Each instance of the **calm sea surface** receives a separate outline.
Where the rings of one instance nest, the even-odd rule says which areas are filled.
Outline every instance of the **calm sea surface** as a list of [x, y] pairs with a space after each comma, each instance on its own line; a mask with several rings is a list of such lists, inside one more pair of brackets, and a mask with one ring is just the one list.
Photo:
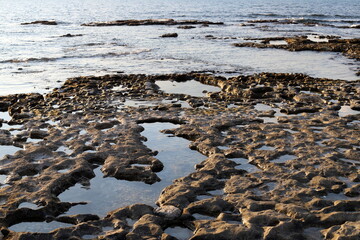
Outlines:
[[[297, 52], [269, 49], [235, 48], [232, 43], [243, 42], [247, 38], [270, 37], [302, 35], [333, 35], [345, 38], [360, 38], [360, 28], [337, 28], [341, 26], [354, 26], [360, 24], [360, 0], [329, 0], [325, 1], [315, 0], [275, 0], [271, 1], [259, 0], [246, 1], [242, 0], [202, 0], [198, 1], [182, 0], [131, 0], [76, 1], [64, 0], [60, 1], [50, 0], [14, 0], [10, 1], [0, 0], [0, 95], [25, 92], [37, 92], [44, 93], [58, 86], [68, 78], [83, 75], [96, 75], [113, 74], [119, 72], [153, 74], [196, 71], [206, 71], [226, 76], [268, 71], [273, 72], [292, 72], [305, 73], [315, 77], [352, 80], [360, 79], [355, 74], [359, 67], [358, 63], [337, 53]], [[133, 26], [85, 27], [80, 24], [96, 21], [104, 21], [128, 19], [148, 19], [171, 18], [176, 20], [193, 19], [198, 20], [221, 21], [226, 25], [204, 27], [198, 26], [192, 29], [179, 29], [175, 26]], [[297, 24], [258, 23], [252, 26], [242, 26], [249, 21], [258, 19], [271, 20], [292, 19], [300, 23], [310, 21], [318, 23], [314, 26]], [[54, 20], [59, 24], [54, 26], [40, 25], [20, 25], [25, 22], [31, 22], [37, 20]], [[168, 39], [160, 38], [161, 34], [177, 32], [180, 37]], [[60, 37], [67, 34], [80, 35], [72, 38]], [[213, 35], [219, 39], [207, 39], [205, 35]]]

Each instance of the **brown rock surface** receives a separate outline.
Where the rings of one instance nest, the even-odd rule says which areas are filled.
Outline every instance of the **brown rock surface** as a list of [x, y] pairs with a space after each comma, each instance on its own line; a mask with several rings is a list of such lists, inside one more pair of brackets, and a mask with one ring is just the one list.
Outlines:
[[[10, 128], [0, 130], [1, 146], [18, 148], [17, 152], [6, 155], [0, 160], [0, 173], [4, 180], [0, 186], [0, 226], [5, 239], [80, 239], [87, 235], [92, 235], [100, 239], [175, 239], [165, 230], [174, 226], [193, 232], [191, 239], [310, 239], [311, 233], [316, 232], [315, 239], [357, 239], [360, 207], [359, 188], [359, 177], [360, 113], [341, 117], [338, 113], [341, 106], [348, 106], [359, 100], [358, 89], [359, 81], [350, 82], [326, 79], [317, 79], [301, 74], [262, 73], [249, 76], [238, 76], [227, 79], [205, 74], [174, 74], [153, 76], [141, 75], [108, 75], [101, 77], [80, 77], [68, 79], [61, 88], [55, 89], [44, 97], [38, 94], [19, 94], [0, 97], [0, 109], [9, 113], [11, 120], [1, 120], [2, 124], [8, 124]], [[189, 147], [206, 156], [205, 160], [196, 162], [193, 170], [164, 188], [155, 201], [159, 209], [140, 203], [134, 205], [116, 207], [104, 216], [89, 214], [66, 214], [70, 209], [84, 202], [62, 202], [59, 195], [78, 183], [88, 187], [95, 175], [95, 169], [100, 169], [104, 176], [122, 181], [138, 181], [144, 184], [155, 184], [160, 181], [159, 172], [168, 167], [157, 158], [158, 151], [147, 147], [141, 124], [155, 122], [179, 124], [177, 128], [167, 129], [162, 133], [190, 140]], [[220, 87], [221, 91], [208, 94], [201, 98], [183, 94], [171, 94], [158, 88], [155, 82], [167, 80], [186, 82], [192, 80]], [[73, 224], [67, 227], [60, 227], [48, 233], [23, 233], [10, 230], [16, 224], [26, 222], [41, 222], [54, 221]], [[143, 106], [134, 107], [126, 103], [130, 101], [141, 101]], [[184, 107], [185, 101], [194, 103]], [[124, 90], [113, 90], [121, 85]], [[259, 109], [266, 104], [266, 110]], [[27, 204], [33, 207], [20, 207]]]

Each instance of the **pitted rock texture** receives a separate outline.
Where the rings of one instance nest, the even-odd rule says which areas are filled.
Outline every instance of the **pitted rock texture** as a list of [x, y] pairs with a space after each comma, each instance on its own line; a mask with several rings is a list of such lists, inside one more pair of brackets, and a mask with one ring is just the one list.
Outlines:
[[[5, 239], [82, 239], [89, 235], [99, 239], [177, 239], [166, 233], [166, 229], [175, 226], [193, 231], [192, 239], [357, 239], [360, 216], [360, 162], [359, 158], [360, 138], [360, 114], [338, 115], [342, 106], [350, 106], [356, 112], [359, 95], [360, 83], [326, 79], [317, 79], [301, 74], [262, 73], [250, 76], [236, 76], [228, 79], [206, 74], [134, 75], [109, 75], [101, 77], [80, 77], [67, 80], [63, 86], [44, 96], [37, 94], [20, 94], [0, 97], [0, 108], [10, 114], [11, 120], [2, 119], [1, 145], [24, 147], [15, 153], [3, 157], [0, 161], [0, 174], [7, 177], [0, 187], [0, 227]], [[82, 203], [62, 202], [58, 196], [72, 186], [78, 183], [89, 185], [90, 180], [95, 177], [94, 169], [100, 166], [104, 176], [130, 181], [141, 181], [147, 184], [153, 184], [161, 180], [158, 174], [165, 166], [156, 156], [158, 152], [145, 146], [140, 123], [167, 122], [181, 124], [179, 128], [163, 130], [167, 134], [191, 140], [189, 147], [207, 156], [205, 160], [196, 164], [193, 172], [174, 181], [162, 191], [156, 202], [158, 208], [140, 203], [115, 209], [103, 217], [90, 214], [66, 215], [68, 210]], [[162, 91], [154, 82], [168, 80], [184, 82], [191, 80], [220, 87], [220, 92], [209, 93], [204, 97], [193, 97], [185, 93], [171, 94]], [[8, 229], [13, 225], [22, 222], [56, 221], [73, 225], [58, 228], [48, 233], [15, 232]], [[37, 205], [36, 209], [18, 206], [24, 203], [31, 203]], [[201, 105], [184, 104], [201, 101]], [[143, 103], [136, 106], [130, 103], [137, 101]]]

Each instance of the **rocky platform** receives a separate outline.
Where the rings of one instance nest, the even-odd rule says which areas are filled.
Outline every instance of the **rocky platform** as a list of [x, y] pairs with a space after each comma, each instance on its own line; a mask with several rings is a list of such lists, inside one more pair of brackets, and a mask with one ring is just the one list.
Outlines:
[[[255, 39], [252, 40], [262, 40], [260, 43], [252, 42], [237, 43], [233, 46], [240, 47], [245, 47], [268, 48], [274, 48], [283, 49], [291, 51], [310, 51], [333, 52], [341, 52], [346, 56], [360, 61], [360, 39], [357, 38], [353, 39], [344, 39], [334, 38], [330, 36], [329, 37], [316, 36], [320, 39], [325, 39], [325, 41], [313, 41], [306, 36], [302, 36], [298, 37], [288, 37], [275, 38]], [[285, 44], [271, 44], [272, 39], [276, 41], [281, 40], [285, 41]]]
[[147, 19], [139, 20], [131, 19], [129, 20], [118, 20], [102, 22], [95, 22], [85, 23], [81, 25], [84, 26], [124, 26], [122, 25], [131, 26], [153, 25], [181, 25], [179, 26], [186, 25], [222, 25], [225, 23], [221, 22], [202, 21], [200, 20], [185, 20], [163, 19]]
[[[181, 74], [150, 76], [144, 75], [109, 75], [101, 77], [80, 77], [67, 80], [63, 86], [44, 96], [39, 94], [22, 94], [0, 97], [0, 110], [10, 114], [11, 119], [0, 121], [9, 128], [0, 129], [1, 145], [18, 146], [24, 148], [12, 155], [7, 155], [0, 160], [0, 175], [8, 177], [0, 189], [0, 226], [3, 239], [90, 239], [155, 239], [170, 240], [183, 238], [167, 232], [170, 228], [188, 230], [192, 240], [205, 239], [360, 239], [360, 233], [360, 107], [360, 81], [349, 82], [336, 80], [312, 78], [301, 74], [286, 74], [264, 73], [256, 75], [226, 78], [203, 74]], [[61, 202], [59, 195], [78, 183], [85, 185], [95, 176], [94, 169], [100, 166], [105, 177], [151, 184], [161, 180], [157, 174], [165, 167], [156, 157], [156, 152], [146, 147], [140, 123], [167, 122], [180, 124], [179, 128], [165, 130], [165, 133], [191, 140], [190, 148], [207, 156], [206, 160], [198, 163], [192, 173], [176, 180], [162, 191], [156, 202], [157, 208], [140, 203], [115, 209], [103, 217], [91, 214], [66, 215], [67, 210], [82, 203]], [[193, 80], [222, 88], [219, 92], [207, 93], [205, 97], [195, 97], [185, 94], [172, 94], [162, 91], [156, 83], [167, 80], [182, 82]], [[21, 222], [55, 222], [72, 224], [46, 233], [14, 232], [10, 227]], [[144, 102], [142, 106], [135, 107], [126, 104], [129, 100]], [[37, 207], [22, 207], [25, 202]], [[347, 108], [352, 114], [345, 114]]]

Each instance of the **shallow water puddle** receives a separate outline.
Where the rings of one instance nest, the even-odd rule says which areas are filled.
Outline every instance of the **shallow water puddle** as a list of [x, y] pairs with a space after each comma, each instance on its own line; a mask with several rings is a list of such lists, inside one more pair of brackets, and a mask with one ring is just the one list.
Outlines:
[[71, 169], [66, 168], [64, 169], [57, 170], [57, 172], [61, 173], [65, 173], [69, 171]]
[[85, 187], [80, 184], [79, 183], [62, 193], [58, 197], [63, 202], [87, 202], [87, 205], [78, 205], [71, 208], [65, 215], [82, 214], [96, 214], [103, 217], [110, 211], [118, 208], [137, 203], [144, 203], [150, 205], [154, 205], [155, 198], [157, 197], [155, 193], [151, 191], [151, 186], [141, 182], [133, 182], [122, 180], [118, 180], [111, 177], [107, 178], [103, 178], [103, 174], [99, 168], [94, 169], [95, 177], [90, 180], [90, 186]]
[[95, 239], [98, 237], [95, 235], [84, 235], [80, 238], [85, 239]]
[[277, 183], [275, 182], [267, 182], [269, 183], [265, 183], [265, 185], [269, 191], [270, 191], [274, 190], [277, 185]]
[[210, 195], [199, 195], [196, 197], [197, 201], [205, 200], [206, 199], [210, 199], [214, 197]]
[[307, 91], [303, 90], [298, 93], [302, 93], [310, 95], [316, 95], [321, 96], [321, 94], [317, 92], [311, 91]]
[[133, 226], [137, 221], [138, 220], [134, 220], [130, 218], [126, 218], [126, 222], [128, 226]]
[[264, 121], [264, 123], [278, 123], [278, 120], [274, 117], [258, 117]]
[[143, 203], [153, 206], [162, 189], [171, 184], [174, 179], [185, 176], [193, 171], [195, 164], [207, 158], [198, 152], [191, 150], [188, 146], [190, 142], [182, 138], [174, 137], [169, 137], [165, 134], [161, 133], [160, 130], [178, 127], [177, 125], [169, 123], [145, 123], [141, 124], [145, 130], [141, 133], [149, 140], [144, 144], [151, 149], [159, 152], [156, 157], [164, 164], [164, 168], [162, 172], [157, 173], [161, 181], [150, 185], [140, 182], [134, 182], [122, 180], [118, 180], [114, 178], [103, 178], [103, 174], [99, 167], [94, 170], [96, 176], [90, 180], [90, 187], [85, 188], [81, 185], [77, 184], [59, 195], [60, 200], [64, 202], [80, 202], [84, 201], [89, 204], [75, 206], [66, 213], [67, 215], [85, 213], [96, 214], [100, 216], [105, 216], [107, 212], [118, 208], [137, 203]]
[[21, 203], [18, 207], [19, 208], [27, 208], [31, 209], [36, 210], [40, 209], [41, 207], [33, 203], [25, 202]]
[[351, 200], [360, 199], [360, 197], [349, 197], [345, 195], [342, 193], [329, 193], [325, 196], [323, 196], [323, 199], [335, 201], [340, 200]]
[[61, 146], [55, 151], [59, 152], [63, 152], [68, 155], [72, 154], [73, 151], [66, 146]]
[[7, 111], [5, 112], [0, 112], [0, 119], [2, 119], [6, 121], [10, 121], [11, 119], [11, 117]]
[[163, 104], [181, 104], [181, 107], [184, 108], [191, 108], [189, 104], [185, 101], [179, 100], [171, 100], [153, 101], [148, 101], [138, 100], [128, 99], [124, 102], [121, 102], [117, 101], [113, 102], [113, 105], [115, 105], [121, 109], [125, 107], [152, 107], [157, 106]]
[[358, 184], [358, 182], [354, 182], [349, 179], [350, 178], [343, 177], [339, 177], [338, 179], [344, 182], [345, 184], [346, 182], [347, 187], [351, 187]]
[[23, 148], [16, 147], [12, 145], [0, 145], [0, 159], [1, 159], [6, 155], [11, 155], [15, 154], [18, 151], [22, 149]]
[[211, 220], [216, 219], [212, 216], [204, 215], [202, 214], [196, 213], [191, 215], [197, 220]]
[[312, 132], [317, 133], [322, 133], [325, 127], [323, 127], [311, 126], [310, 128]]
[[0, 184], [5, 184], [6, 182], [6, 178], [7, 180], [8, 175], [0, 175]]
[[351, 115], [355, 115], [360, 114], [360, 111], [353, 110], [349, 107], [351, 106], [341, 106], [341, 107], [338, 113], [340, 117], [345, 117]]
[[23, 127], [23, 125], [16, 124], [14, 125], [10, 125], [7, 123], [2, 123], [2, 127], [1, 125], [0, 129], [8, 130], [12, 132], [16, 131], [17, 130], [21, 130], [21, 127]]
[[255, 172], [261, 170], [256, 166], [248, 162], [248, 159], [242, 158], [232, 158], [228, 160], [230, 160], [235, 162], [241, 165], [236, 166], [235, 169], [241, 169], [246, 171], [250, 173]]
[[[281, 114], [280, 108], [274, 107], [272, 107], [268, 105], [260, 103], [256, 103], [258, 104], [254, 105], [255, 110], [260, 111], [268, 111], [272, 110], [275, 111], [274, 117], [278, 116], [287, 116], [286, 114], [282, 113]], [[273, 122], [276, 122], [277, 122], [274, 118]]]
[[269, 111], [274, 109], [270, 106], [265, 104], [257, 103], [258, 104], [254, 105], [255, 110], [260, 111]]
[[141, 134], [146, 137], [148, 141], [144, 143], [147, 147], [153, 150], [157, 150], [159, 153], [155, 157], [161, 161], [164, 165], [163, 171], [159, 172], [158, 175], [162, 180], [161, 182], [166, 183], [165, 187], [166, 186], [171, 184], [173, 179], [176, 179], [185, 176], [190, 173], [194, 171], [194, 165], [199, 162], [205, 160], [207, 157], [203, 155], [196, 151], [190, 149], [188, 140], [178, 137], [169, 137], [169, 135], [164, 134], [159, 131], [166, 129], [170, 129], [175, 128], [179, 126], [171, 123], [145, 123], [140, 125], [146, 129]]
[[323, 234], [322, 236], [321, 230], [325, 230], [324, 229], [316, 227], [312, 227], [308, 228], [305, 228], [303, 232], [307, 237], [306, 239], [323, 239]]
[[224, 189], [220, 189], [216, 190], [209, 191], [207, 192], [213, 196], [220, 196], [224, 195]]
[[60, 222], [54, 221], [48, 223], [44, 222], [24, 222], [17, 224], [14, 225], [8, 228], [11, 230], [17, 232], [30, 232], [47, 233], [54, 230], [58, 228], [70, 227], [74, 225], [70, 224], [68, 224]]
[[288, 45], [288, 43], [284, 40], [273, 40], [268, 42], [270, 43], [268, 44], [275, 45]]
[[277, 158], [273, 160], [271, 160], [271, 162], [280, 163], [285, 163], [287, 161], [295, 159], [296, 157], [297, 156], [293, 155], [285, 154], [287, 155], [283, 155], [278, 158]]
[[196, 97], [205, 97], [207, 92], [218, 92], [222, 90], [218, 87], [203, 84], [194, 80], [190, 80], [190, 81], [183, 82], [169, 81], [156, 81], [155, 84], [159, 86], [161, 90], [165, 92], [165, 93], [178, 94], [183, 94], [190, 95]]
[[328, 139], [324, 139], [317, 141], [315, 141], [316, 144], [322, 147], [323, 147], [327, 146], [326, 142], [327, 144], [327, 141], [331, 140], [327, 138]]
[[[174, 179], [184, 176], [193, 171], [195, 164], [207, 158], [206, 157], [188, 147], [189, 141], [182, 138], [174, 137], [169, 137], [165, 134], [161, 133], [160, 130], [177, 127], [177, 125], [169, 123], [146, 123], [141, 125], [146, 129], [142, 133], [148, 140], [145, 144], [150, 148], [159, 152], [156, 158], [163, 162], [165, 169], [157, 174], [163, 181], [150, 185], [140, 182], [134, 182], [122, 180], [118, 180], [114, 178], [104, 178], [102, 173], [100, 167], [94, 169], [95, 177], [90, 180], [90, 185], [85, 187], [80, 184], [73, 186], [58, 196], [61, 201], [66, 202], [88, 202], [84, 205], [78, 205], [71, 208], [65, 215], [82, 214], [96, 214], [103, 217], [110, 211], [118, 208], [137, 203], [142, 203], [155, 206], [155, 202], [163, 188], [171, 184]], [[67, 227], [72, 225], [55, 222], [47, 223], [43, 222], [29, 222], [13, 225], [10, 230], [17, 231], [47, 232], [60, 227]], [[178, 229], [181, 233], [184, 230], [175, 228], [175, 233]]]
[[117, 92], [118, 91], [124, 91], [128, 90], [128, 88], [123, 86], [124, 85], [122, 85], [114, 87], [110, 90], [115, 91]]
[[32, 143], [36, 144], [42, 141], [43, 141], [43, 139], [39, 139], [27, 138], [26, 144], [27, 143]]
[[359, 120], [356, 120], [352, 121], [346, 124], [352, 126], [356, 125], [360, 125], [360, 121]]
[[325, 37], [317, 35], [309, 35], [308, 34], [307, 39], [313, 42], [319, 43], [324, 42], [329, 42], [329, 39]]
[[358, 169], [360, 169], [360, 161], [353, 160], [345, 158], [340, 158], [340, 161], [347, 163], [351, 165], [353, 165]]
[[217, 146], [218, 149], [223, 150], [227, 150], [231, 148], [227, 146], [226, 146]]
[[298, 131], [293, 130], [285, 128], [283, 130], [288, 132], [292, 134], [298, 133]]
[[139, 107], [148, 107], [155, 106], [159, 103], [151, 101], [134, 100], [126, 100], [123, 104], [125, 105], [123, 106]]
[[179, 240], [188, 240], [189, 238], [193, 236], [193, 232], [189, 229], [180, 227], [170, 227], [166, 229], [165, 230], [164, 232], [172, 236], [177, 238]]
[[258, 150], [265, 150], [272, 151], [276, 149], [277, 148], [270, 146], [264, 145], [257, 149]]

